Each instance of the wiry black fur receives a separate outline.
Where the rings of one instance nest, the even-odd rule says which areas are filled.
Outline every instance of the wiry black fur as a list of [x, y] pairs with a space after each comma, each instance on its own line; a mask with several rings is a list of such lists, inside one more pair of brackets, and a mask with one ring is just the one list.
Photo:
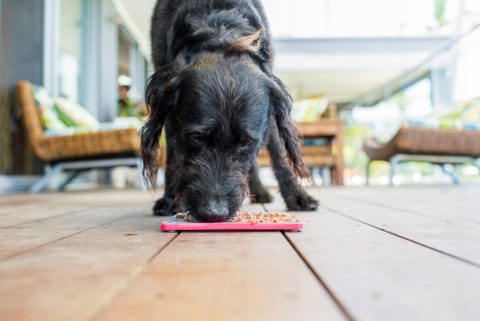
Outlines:
[[222, 220], [235, 213], [240, 207], [244, 198], [250, 193], [252, 201], [269, 202], [271, 197], [258, 178], [256, 156], [260, 147], [266, 144], [272, 159], [272, 164], [288, 209], [293, 210], [315, 210], [318, 203], [299, 186], [295, 176], [304, 177], [308, 175], [301, 157], [298, 134], [290, 119], [291, 99], [284, 85], [271, 71], [271, 47], [268, 26], [259, 0], [159, 0], [153, 13], [151, 33], [155, 71], [147, 86], [146, 100], [150, 110], [150, 117], [141, 131], [144, 175], [153, 186], [157, 175], [159, 138], [164, 126], [167, 140], [166, 194], [155, 204], [154, 215], [168, 215], [185, 209], [198, 219], [208, 221]]

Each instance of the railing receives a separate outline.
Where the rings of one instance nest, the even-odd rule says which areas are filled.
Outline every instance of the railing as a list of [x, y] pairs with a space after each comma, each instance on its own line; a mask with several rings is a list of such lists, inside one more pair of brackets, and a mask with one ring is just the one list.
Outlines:
[[[465, 43], [468, 47], [476, 43], [478, 49], [480, 45], [480, 24], [478, 24], [466, 32], [450, 40], [429, 55], [421, 61], [398, 76], [379, 87], [360, 96], [342, 108], [344, 110], [350, 110], [357, 107], [370, 107], [388, 99], [422, 79], [430, 77], [432, 81], [432, 98], [434, 105], [437, 101], [439, 96], [445, 96], [440, 91], [445, 88], [446, 82], [450, 81], [450, 89], [456, 80], [448, 79], [443, 79], [439, 84], [438, 75], [438, 71], [443, 69], [444, 78], [452, 77], [452, 73], [448, 74], [448, 69], [455, 68], [455, 64], [461, 54], [458, 49]], [[443, 102], [449, 103], [453, 103], [453, 97], [443, 97]], [[475, 66], [480, 74], [480, 58], [478, 58], [479, 64]], [[479, 87], [478, 96], [480, 96], [480, 82]]]

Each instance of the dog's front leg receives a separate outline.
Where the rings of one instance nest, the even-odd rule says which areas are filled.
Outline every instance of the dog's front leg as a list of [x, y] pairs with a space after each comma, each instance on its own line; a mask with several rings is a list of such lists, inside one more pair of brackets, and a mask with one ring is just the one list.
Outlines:
[[153, 214], [156, 216], [169, 216], [184, 210], [175, 198], [176, 188], [178, 181], [179, 174], [182, 168], [181, 167], [183, 160], [183, 154], [178, 151], [173, 140], [168, 139], [169, 135], [167, 135], [167, 159], [165, 173], [165, 189], [163, 197], [157, 200], [153, 208]]
[[281, 194], [287, 206], [288, 210], [295, 211], [305, 211], [316, 210], [318, 206], [318, 201], [312, 197], [300, 186], [287, 163], [285, 158], [283, 149], [276, 126], [270, 126], [267, 144], [267, 148], [270, 154], [272, 161], [272, 166], [277, 180], [279, 184]]
[[272, 201], [272, 197], [268, 191], [264, 186], [259, 178], [258, 167], [257, 161], [255, 160], [249, 171], [249, 182], [250, 198], [252, 203], [269, 203]]

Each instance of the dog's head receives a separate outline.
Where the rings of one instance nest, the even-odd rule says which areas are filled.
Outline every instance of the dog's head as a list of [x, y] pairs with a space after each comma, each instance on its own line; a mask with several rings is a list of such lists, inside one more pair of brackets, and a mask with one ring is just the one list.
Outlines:
[[175, 146], [184, 156], [183, 170], [179, 173], [179, 183], [176, 192], [187, 210], [197, 219], [205, 221], [216, 221], [223, 220], [232, 215], [240, 208], [243, 200], [248, 193], [248, 173], [262, 143], [269, 126], [277, 126], [279, 135], [284, 145], [287, 157], [294, 173], [304, 178], [306, 173], [299, 148], [297, 131], [290, 120], [291, 99], [281, 81], [273, 75], [268, 75], [249, 55], [233, 54], [226, 52], [205, 53], [187, 62], [182, 58], [178, 58], [175, 63], [156, 72], [152, 77], [147, 87], [147, 102], [151, 109], [150, 117], [141, 131], [142, 141], [142, 155], [144, 163], [144, 174], [153, 186], [158, 169], [157, 152], [159, 139], [164, 123], [168, 117], [171, 136], [169, 140], [175, 141]]

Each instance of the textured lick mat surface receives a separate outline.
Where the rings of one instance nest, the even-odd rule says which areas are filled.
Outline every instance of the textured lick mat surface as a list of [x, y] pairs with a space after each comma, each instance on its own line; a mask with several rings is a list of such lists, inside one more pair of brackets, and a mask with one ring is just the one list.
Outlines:
[[253, 214], [246, 212], [240, 212], [230, 220], [225, 222], [195, 222], [191, 216], [183, 214], [178, 214], [173, 218], [161, 223], [161, 231], [184, 231], [188, 230], [193, 231], [225, 231], [232, 230], [236, 231], [243, 230], [300, 230], [303, 228], [303, 224], [287, 213], [261, 213]]

